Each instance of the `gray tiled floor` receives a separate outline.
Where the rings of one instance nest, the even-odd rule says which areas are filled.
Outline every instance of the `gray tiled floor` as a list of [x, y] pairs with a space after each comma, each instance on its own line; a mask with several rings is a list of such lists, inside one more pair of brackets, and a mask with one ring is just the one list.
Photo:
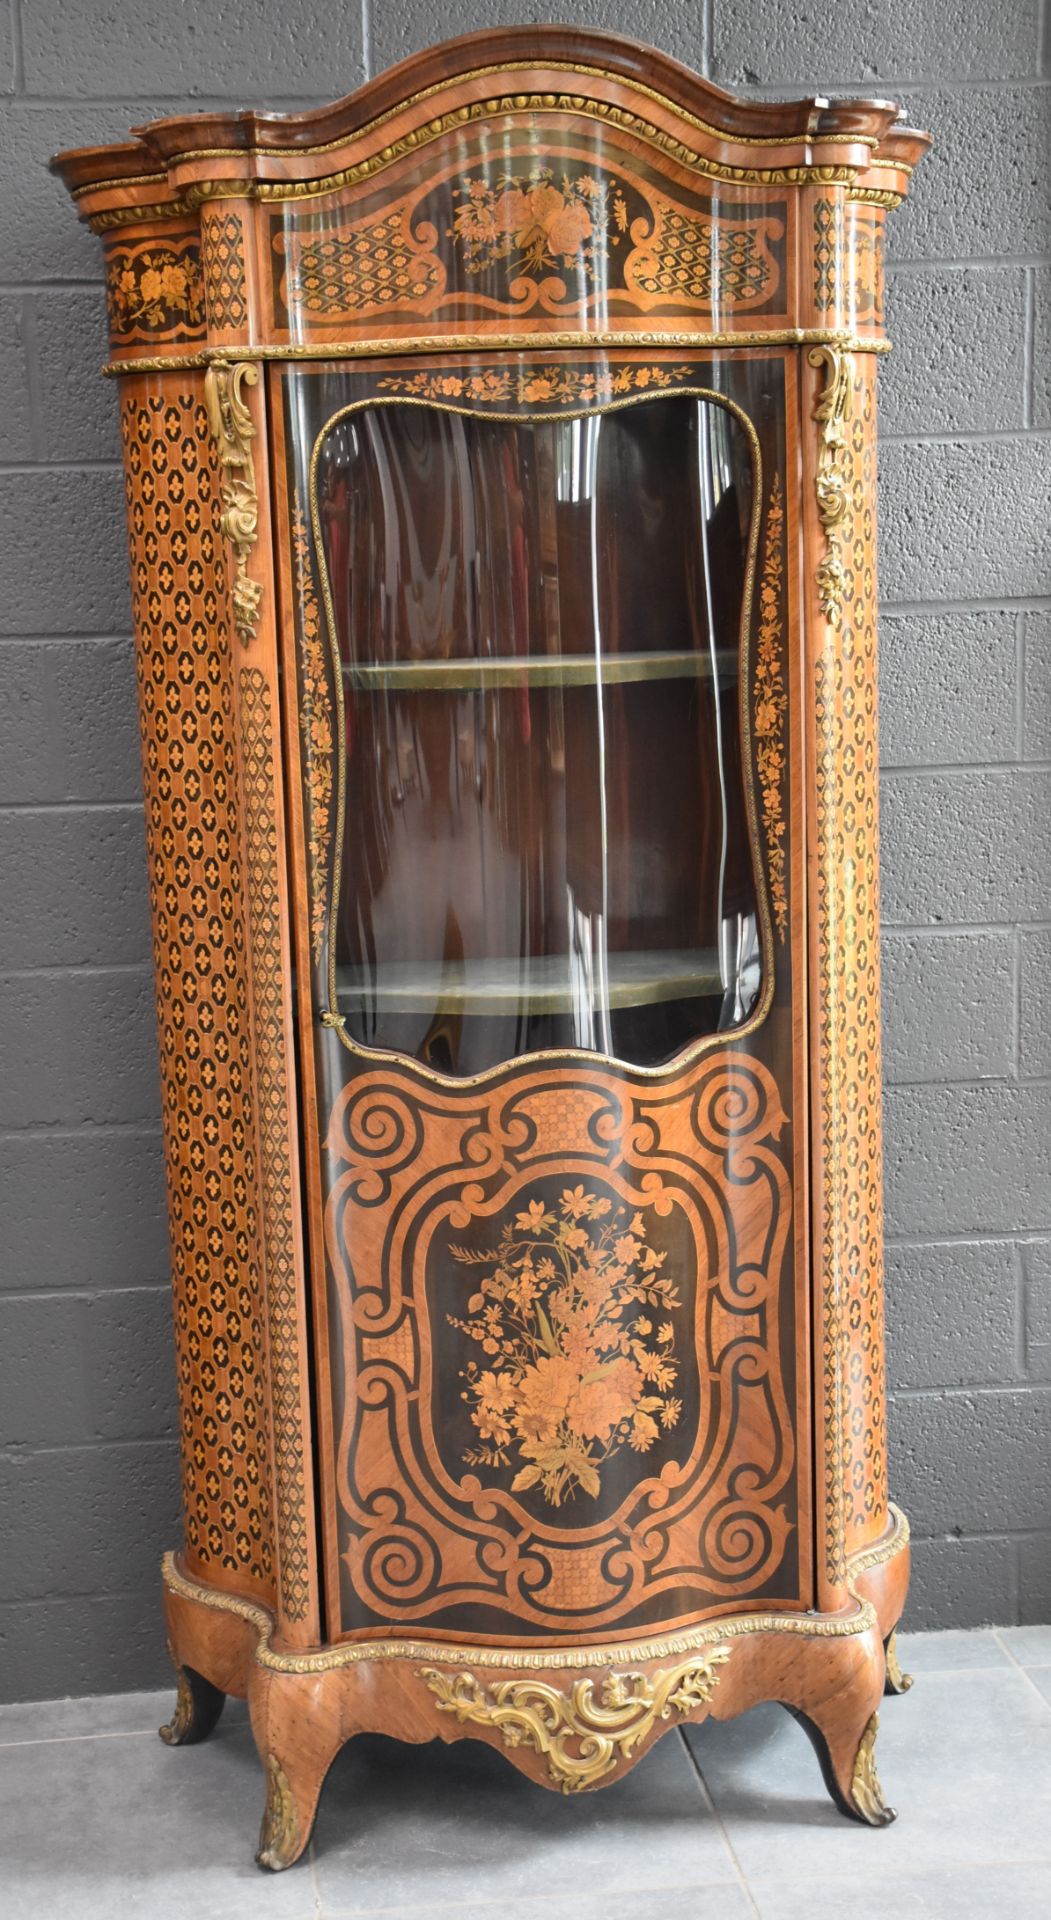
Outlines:
[[570, 1801], [533, 1786], [479, 1744], [413, 1748], [374, 1738], [350, 1744], [331, 1771], [309, 1859], [282, 1876], [263, 1876], [251, 1864], [263, 1789], [243, 1709], [232, 1704], [210, 1743], [172, 1752], [155, 1738], [170, 1697], [152, 1693], [0, 1709], [0, 1911], [7, 1920], [151, 1920], [319, 1920], [319, 1916], [382, 1914], [413, 1920], [799, 1920], [847, 1910], [952, 1920], [1047, 1920], [1051, 1912], [1051, 1627], [902, 1637], [903, 1656], [918, 1680], [911, 1694], [883, 1706], [879, 1758], [884, 1785], [899, 1807], [898, 1823], [878, 1833], [837, 1816], [824, 1794], [814, 1757], [799, 1727], [782, 1711], [764, 1707], [732, 1724], [671, 1732], [622, 1783]]

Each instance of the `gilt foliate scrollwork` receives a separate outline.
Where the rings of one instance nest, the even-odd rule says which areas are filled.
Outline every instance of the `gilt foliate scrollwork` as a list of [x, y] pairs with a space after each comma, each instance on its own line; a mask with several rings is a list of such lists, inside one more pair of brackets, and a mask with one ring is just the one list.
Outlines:
[[246, 361], [232, 365], [217, 360], [208, 368], [205, 380], [205, 397], [210, 428], [217, 447], [220, 465], [220, 490], [223, 506], [220, 525], [234, 553], [235, 565], [232, 593], [235, 626], [242, 644], [247, 646], [257, 631], [263, 587], [248, 575], [248, 562], [257, 538], [259, 513], [252, 446], [257, 431], [243, 393], [244, 387], [257, 384], [259, 367]]
[[819, 517], [826, 536], [826, 549], [815, 576], [821, 613], [835, 627], [841, 619], [845, 581], [841, 524], [847, 508], [845, 460], [846, 424], [850, 402], [852, 371], [850, 356], [835, 348], [823, 345], [811, 348], [808, 358], [813, 367], [826, 370], [826, 380], [814, 403], [813, 417], [819, 428], [817, 467], [815, 481]]
[[851, 1785], [851, 1800], [856, 1811], [868, 1824], [879, 1827], [886, 1824], [895, 1817], [886, 1804], [875, 1761], [875, 1749], [879, 1723], [878, 1714], [873, 1713], [867, 1724], [856, 1756]]
[[295, 1857], [298, 1837], [298, 1810], [287, 1776], [276, 1757], [271, 1754], [266, 1759], [267, 1795], [256, 1861], [262, 1866], [278, 1870], [290, 1864]]
[[695, 1716], [709, 1706], [723, 1667], [730, 1657], [730, 1646], [717, 1646], [653, 1674], [613, 1671], [597, 1685], [591, 1677], [580, 1678], [566, 1692], [547, 1681], [532, 1678], [501, 1681], [486, 1687], [472, 1672], [446, 1673], [433, 1666], [419, 1671], [440, 1711], [452, 1713], [463, 1724], [496, 1729], [507, 1748], [528, 1747], [547, 1760], [549, 1778], [564, 1794], [590, 1789], [632, 1755], [658, 1724], [674, 1716]]

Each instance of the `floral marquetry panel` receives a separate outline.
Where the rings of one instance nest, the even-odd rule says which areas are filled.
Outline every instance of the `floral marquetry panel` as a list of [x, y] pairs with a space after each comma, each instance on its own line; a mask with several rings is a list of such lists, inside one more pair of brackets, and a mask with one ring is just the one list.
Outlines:
[[399, 193], [396, 173], [364, 217], [337, 199], [321, 208], [293, 205], [269, 217], [274, 333], [300, 342], [381, 323], [385, 332], [454, 331], [465, 322], [494, 329], [525, 317], [535, 326], [611, 324], [631, 329], [701, 319], [715, 325], [783, 326], [788, 310], [792, 207], [781, 193], [698, 193], [677, 177], [646, 165], [628, 148], [582, 124], [575, 141], [538, 113], [512, 137], [496, 144], [484, 133], [439, 143], [425, 182]]
[[165, 232], [149, 242], [114, 242], [106, 251], [106, 292], [112, 345], [115, 352], [133, 349], [155, 351], [162, 347], [195, 347], [206, 339], [205, 289], [200, 266], [200, 251], [196, 233], [181, 238]]
[[[430, 1091], [388, 1071], [355, 1077], [335, 1107], [324, 1147], [332, 1168], [325, 1236], [335, 1279], [338, 1337], [355, 1393], [345, 1399], [338, 1447], [340, 1570], [344, 1631], [393, 1619], [464, 1634], [623, 1633], [655, 1622], [696, 1620], [736, 1595], [800, 1601], [799, 1470], [794, 1443], [790, 1290], [792, 1199], [784, 1113], [770, 1075], [723, 1053], [656, 1093], [615, 1081], [608, 1073], [554, 1067], [477, 1094]], [[732, 1433], [749, 1434], [729, 1482], [724, 1471]]]

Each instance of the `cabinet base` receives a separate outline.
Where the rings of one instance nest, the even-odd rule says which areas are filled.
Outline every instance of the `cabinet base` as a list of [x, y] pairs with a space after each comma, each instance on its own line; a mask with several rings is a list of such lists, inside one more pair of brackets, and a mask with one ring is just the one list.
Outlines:
[[878, 1704], [885, 1690], [903, 1691], [891, 1643], [908, 1581], [908, 1527], [897, 1509], [885, 1539], [854, 1558], [849, 1579], [851, 1606], [836, 1614], [736, 1614], [683, 1632], [591, 1648], [524, 1649], [456, 1646], [400, 1639], [343, 1644], [305, 1653], [275, 1646], [275, 1623], [266, 1609], [187, 1579], [171, 1554], [164, 1561], [164, 1593], [172, 1656], [180, 1675], [180, 1703], [165, 1739], [202, 1739], [216, 1720], [224, 1693], [245, 1697], [268, 1788], [257, 1862], [272, 1871], [292, 1865], [308, 1844], [325, 1775], [340, 1748], [357, 1733], [383, 1733], [412, 1743], [473, 1737], [498, 1748], [529, 1778], [562, 1793], [590, 1790], [623, 1776], [667, 1730], [708, 1717], [727, 1720], [765, 1701], [781, 1702], [804, 1725], [817, 1751], [827, 1788], [843, 1813], [872, 1826], [886, 1825], [895, 1815], [884, 1803], [874, 1759]]

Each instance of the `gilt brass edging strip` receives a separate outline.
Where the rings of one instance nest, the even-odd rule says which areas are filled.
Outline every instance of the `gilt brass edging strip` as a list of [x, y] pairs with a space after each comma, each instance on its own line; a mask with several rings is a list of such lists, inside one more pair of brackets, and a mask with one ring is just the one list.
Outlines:
[[275, 1624], [273, 1616], [259, 1605], [193, 1581], [179, 1570], [174, 1552], [164, 1554], [161, 1567], [164, 1586], [178, 1598], [244, 1619], [258, 1630], [255, 1662], [268, 1670], [293, 1673], [323, 1672], [362, 1663], [399, 1660], [513, 1670], [570, 1670], [660, 1659], [759, 1633], [782, 1633], [805, 1638], [849, 1638], [879, 1627], [875, 1607], [855, 1592], [854, 1579], [896, 1555], [909, 1543], [910, 1529], [905, 1514], [890, 1502], [891, 1530], [882, 1540], [849, 1559], [848, 1588], [857, 1610], [847, 1615], [742, 1614], [725, 1617], [699, 1627], [655, 1638], [581, 1648], [518, 1649], [477, 1646], [461, 1647], [407, 1640], [374, 1640], [298, 1654], [274, 1652], [271, 1643]]
[[653, 350], [709, 349], [828, 345], [849, 353], [888, 353], [893, 343], [857, 336], [841, 329], [787, 328], [733, 332], [595, 332], [487, 335], [482, 336], [454, 335], [368, 339], [354, 342], [254, 346], [234, 344], [204, 348], [194, 354], [141, 356], [107, 363], [100, 369], [104, 377], [207, 368], [215, 362], [299, 362], [368, 359], [427, 354], [641, 349]]

